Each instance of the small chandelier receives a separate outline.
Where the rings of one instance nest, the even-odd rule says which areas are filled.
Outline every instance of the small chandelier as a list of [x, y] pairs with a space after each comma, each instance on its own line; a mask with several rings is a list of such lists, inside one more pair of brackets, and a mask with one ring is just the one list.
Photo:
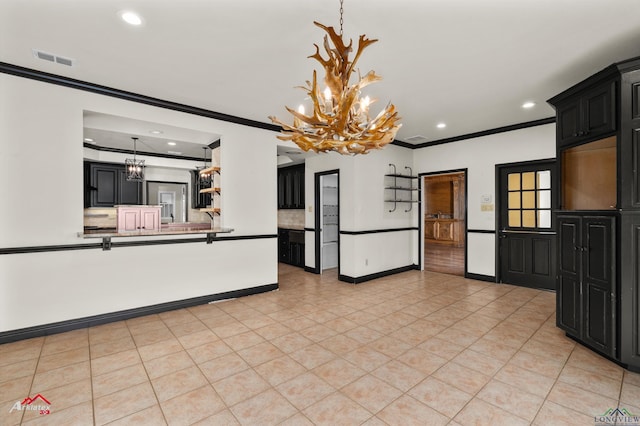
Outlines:
[[367, 97], [361, 98], [361, 91], [365, 86], [383, 79], [372, 70], [362, 77], [358, 70], [358, 80], [354, 85], [349, 85], [350, 76], [356, 71], [355, 64], [365, 48], [379, 40], [367, 39], [365, 35], [359, 36], [358, 47], [354, 60], [350, 61], [348, 56], [352, 49], [352, 39], [347, 46], [343, 40], [343, 0], [340, 0], [340, 31], [338, 35], [333, 27], [328, 27], [314, 21], [315, 25], [323, 29], [326, 33], [323, 46], [328, 56], [326, 60], [321, 54], [318, 45], [314, 44], [316, 53], [308, 57], [315, 59], [324, 67], [326, 88], [322, 91], [318, 85], [315, 69], [312, 82], [306, 81], [306, 86], [301, 86], [313, 103], [313, 110], [310, 115], [306, 115], [302, 104], [298, 111], [285, 107], [293, 116], [293, 125], [284, 123], [274, 116], [268, 117], [283, 128], [277, 139], [292, 141], [305, 151], [311, 150], [317, 152], [335, 151], [341, 154], [364, 154], [373, 149], [379, 149], [393, 141], [397, 132], [401, 125], [394, 105], [390, 103], [372, 119], [369, 112], [369, 106], [376, 101]]
[[197, 170], [199, 178], [199, 182], [202, 186], [206, 186], [211, 184], [211, 173], [208, 173], [204, 171], [208, 168], [207, 164], [206, 151], [208, 147], [204, 146], [206, 147], [203, 147], [204, 152], [203, 157], [203, 166], [201, 167], [196, 167], [196, 172]]
[[144, 167], [145, 160], [136, 160], [136, 143], [138, 139], [137, 137], [132, 137], [134, 146], [133, 159], [125, 159], [126, 177], [126, 181], [137, 181], [141, 182], [144, 181]]

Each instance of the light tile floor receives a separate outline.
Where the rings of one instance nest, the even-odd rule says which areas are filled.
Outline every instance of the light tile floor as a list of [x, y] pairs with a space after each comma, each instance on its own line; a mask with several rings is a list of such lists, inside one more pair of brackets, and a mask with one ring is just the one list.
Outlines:
[[[623, 369], [570, 340], [555, 325], [555, 294], [507, 285], [498, 285], [430, 272], [412, 271], [357, 285], [338, 282], [334, 271], [320, 276], [280, 264], [279, 291], [159, 314], [0, 346], [0, 424], [97, 424], [304, 425], [308, 424], [351, 425], [554, 425], [559, 424], [594, 425], [594, 417], [615, 406], [640, 414], [640, 376]], [[9, 411], [15, 402], [40, 393], [51, 403], [51, 414], [42, 416], [33, 411]]]

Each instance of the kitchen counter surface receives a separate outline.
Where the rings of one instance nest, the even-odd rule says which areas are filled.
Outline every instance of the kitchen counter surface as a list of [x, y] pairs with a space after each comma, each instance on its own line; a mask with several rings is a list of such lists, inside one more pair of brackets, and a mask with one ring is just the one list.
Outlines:
[[124, 237], [157, 236], [180, 235], [205, 234], [213, 234], [230, 233], [235, 230], [231, 228], [212, 228], [190, 227], [183, 227], [179, 229], [171, 229], [167, 228], [159, 231], [139, 231], [121, 232], [119, 233], [114, 231], [110, 232], [105, 230], [98, 229], [92, 230], [86, 230], [77, 234], [81, 238], [101, 238]]

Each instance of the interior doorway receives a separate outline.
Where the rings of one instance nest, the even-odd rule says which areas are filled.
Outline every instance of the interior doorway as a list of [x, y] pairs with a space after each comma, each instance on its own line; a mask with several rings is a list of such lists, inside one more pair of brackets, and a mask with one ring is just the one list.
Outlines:
[[161, 223], [182, 223], [187, 221], [187, 183], [177, 182], [155, 181], [147, 181], [146, 188], [146, 205], [161, 205]]
[[340, 243], [339, 226], [339, 174], [337, 170], [332, 171], [317, 173], [315, 181], [316, 195], [315, 199], [316, 223], [316, 272], [321, 274], [324, 271], [331, 269], [339, 268], [339, 247]]
[[424, 270], [464, 276], [466, 260], [466, 169], [461, 171], [441, 172], [434, 174], [424, 175], [422, 184], [423, 190], [423, 228]]

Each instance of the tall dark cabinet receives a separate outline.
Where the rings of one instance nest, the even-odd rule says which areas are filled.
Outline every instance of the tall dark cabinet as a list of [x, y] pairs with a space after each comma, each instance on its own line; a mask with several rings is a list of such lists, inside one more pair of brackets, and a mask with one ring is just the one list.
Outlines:
[[560, 184], [557, 192], [559, 209], [555, 212], [558, 228], [557, 325], [573, 338], [631, 370], [640, 372], [640, 57], [614, 64], [550, 99], [557, 113], [556, 132]]

